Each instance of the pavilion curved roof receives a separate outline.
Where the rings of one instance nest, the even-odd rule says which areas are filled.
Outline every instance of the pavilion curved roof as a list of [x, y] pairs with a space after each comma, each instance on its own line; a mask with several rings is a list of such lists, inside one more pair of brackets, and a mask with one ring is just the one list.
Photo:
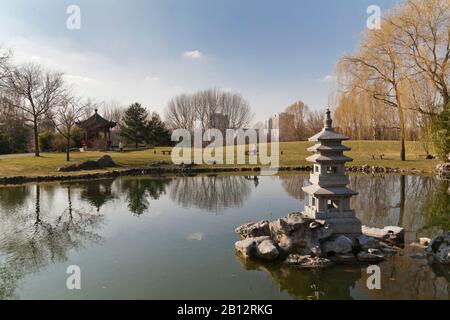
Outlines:
[[83, 129], [94, 130], [96, 130], [104, 128], [113, 128], [118, 124], [115, 122], [106, 120], [98, 114], [97, 110], [95, 110], [95, 114], [89, 118], [83, 121], [77, 122], [77, 126]]

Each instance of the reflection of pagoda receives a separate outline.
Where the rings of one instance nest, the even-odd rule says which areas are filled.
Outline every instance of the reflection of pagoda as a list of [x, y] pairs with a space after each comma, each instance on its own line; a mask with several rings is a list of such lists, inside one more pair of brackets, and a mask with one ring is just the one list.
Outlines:
[[318, 143], [307, 150], [316, 153], [305, 160], [314, 163], [313, 172], [310, 176], [311, 185], [303, 188], [304, 192], [309, 195], [309, 204], [306, 205], [303, 213], [311, 218], [324, 220], [328, 222], [333, 230], [336, 234], [344, 234], [352, 237], [361, 233], [361, 223], [355, 216], [355, 212], [350, 207], [350, 197], [358, 194], [345, 186], [349, 183], [349, 178], [345, 173], [345, 162], [352, 161], [352, 159], [343, 155], [343, 152], [351, 149], [341, 144], [342, 140], [348, 140], [348, 138], [335, 131], [332, 126], [332, 121], [329, 109], [327, 109], [324, 127], [320, 132], [309, 139]]
[[348, 268], [344, 266], [338, 266], [334, 268], [321, 270], [312, 270], [308, 273], [305, 269], [293, 268], [284, 264], [275, 264], [272, 262], [250, 260], [237, 255], [236, 258], [246, 270], [259, 271], [265, 271], [269, 273], [273, 280], [279, 286], [279, 291], [287, 293], [290, 297], [298, 299], [321, 300], [348, 300], [353, 299], [353, 289], [356, 283], [361, 282], [362, 273], [362, 269], [358, 267], [354, 268]]

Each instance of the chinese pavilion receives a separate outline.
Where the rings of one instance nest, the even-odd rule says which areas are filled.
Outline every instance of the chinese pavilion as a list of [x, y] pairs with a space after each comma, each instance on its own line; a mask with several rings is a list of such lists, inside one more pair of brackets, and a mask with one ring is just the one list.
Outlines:
[[77, 126], [82, 129], [83, 133], [82, 142], [82, 147], [86, 149], [90, 148], [101, 149], [111, 149], [111, 129], [115, 127], [116, 123], [105, 119], [98, 114], [98, 110], [95, 108], [95, 114], [89, 118], [83, 121], [77, 122]]
[[303, 187], [303, 191], [309, 195], [309, 202], [302, 213], [309, 217], [316, 219], [325, 220], [333, 230], [335, 234], [342, 234], [353, 238], [361, 233], [361, 223], [350, 206], [350, 197], [359, 194], [346, 187], [349, 182], [349, 178], [345, 173], [345, 163], [353, 160], [342, 153], [351, 149], [341, 144], [343, 140], [348, 140], [349, 138], [335, 131], [333, 127], [329, 109], [327, 109], [324, 123], [324, 127], [319, 133], [308, 139], [318, 143], [311, 147], [307, 150], [316, 153], [305, 160], [314, 163], [313, 171], [310, 175], [310, 179], [311, 185]]

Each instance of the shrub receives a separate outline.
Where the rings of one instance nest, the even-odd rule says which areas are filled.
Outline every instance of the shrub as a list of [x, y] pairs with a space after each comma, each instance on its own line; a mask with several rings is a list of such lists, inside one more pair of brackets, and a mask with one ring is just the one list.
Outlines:
[[39, 142], [40, 150], [43, 151], [50, 151], [54, 150], [53, 143], [54, 137], [55, 139], [55, 135], [53, 132], [49, 131], [44, 131], [39, 134]]

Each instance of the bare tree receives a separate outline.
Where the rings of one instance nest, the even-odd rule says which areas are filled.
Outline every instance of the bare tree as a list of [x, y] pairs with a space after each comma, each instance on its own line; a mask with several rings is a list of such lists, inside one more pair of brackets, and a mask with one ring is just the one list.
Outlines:
[[166, 121], [170, 129], [174, 130], [180, 128], [186, 129], [193, 133], [195, 122], [196, 113], [194, 109], [193, 101], [192, 96], [185, 94], [181, 94], [171, 100], [168, 105], [166, 111], [165, 115]]
[[100, 108], [100, 104], [93, 99], [91, 98], [87, 98], [85, 102], [83, 104], [84, 106], [83, 111], [81, 116], [81, 120], [85, 120], [92, 116], [95, 110]]
[[100, 109], [102, 110], [104, 118], [114, 122], [118, 124], [115, 128], [119, 129], [122, 124], [122, 120], [127, 108], [119, 103], [115, 101], [111, 101], [107, 102], [104, 102], [100, 103]]
[[311, 136], [320, 131], [323, 127], [323, 119], [324, 111], [321, 111], [316, 110], [309, 112], [306, 124], [308, 131]]
[[229, 92], [220, 92], [219, 103], [219, 112], [227, 116], [228, 116], [229, 126], [230, 128], [235, 129], [243, 128], [249, 124], [253, 117], [253, 114], [250, 107], [249, 103], [243, 98], [241, 94]]
[[6, 77], [9, 71], [11, 66], [10, 64], [10, 60], [12, 55], [12, 51], [8, 49], [4, 49], [0, 47], [0, 89], [2, 85], [2, 79], [3, 81]]
[[167, 106], [165, 117], [169, 127], [172, 129], [182, 128], [187, 129], [192, 132], [197, 125], [205, 130], [211, 127], [211, 118], [213, 114], [220, 113], [228, 118], [228, 128], [236, 129], [245, 127], [249, 124], [253, 116], [251, 109], [247, 101], [239, 94], [221, 90], [214, 88], [197, 92], [191, 95], [186, 94], [182, 94], [172, 99]]
[[72, 96], [67, 95], [63, 102], [62, 102], [54, 112], [53, 120], [56, 128], [59, 133], [66, 139], [66, 161], [70, 162], [70, 150], [73, 131], [76, 125], [83, 113], [86, 105], [81, 103], [79, 99]]
[[4, 84], [8, 91], [22, 99], [23, 103], [16, 104], [15, 107], [24, 111], [27, 116], [27, 121], [31, 122], [33, 128], [34, 140], [35, 156], [39, 156], [39, 122], [54, 108], [60, 105], [65, 99], [66, 89], [63, 80], [62, 73], [45, 70], [38, 64], [31, 63], [14, 68], [8, 72]]
[[294, 116], [294, 120], [293, 129], [295, 133], [297, 140], [304, 140], [307, 138], [306, 121], [308, 116], [309, 110], [308, 106], [303, 103], [303, 102], [299, 100], [294, 103], [290, 105], [286, 108], [285, 112]]

